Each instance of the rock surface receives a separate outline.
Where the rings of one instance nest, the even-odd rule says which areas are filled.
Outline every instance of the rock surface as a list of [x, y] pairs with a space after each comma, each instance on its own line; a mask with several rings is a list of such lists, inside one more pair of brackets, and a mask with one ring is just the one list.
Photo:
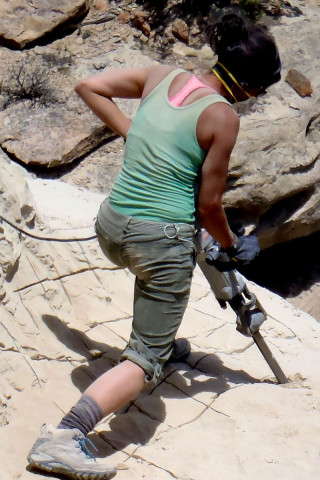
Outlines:
[[[249, 109], [242, 114], [240, 135], [232, 159], [227, 192], [225, 197], [226, 205], [232, 209], [239, 208], [237, 215], [242, 209], [249, 225], [250, 220], [261, 242], [263, 248], [317, 231], [320, 225], [319, 209], [320, 193], [319, 179], [320, 171], [319, 155], [320, 141], [318, 125], [320, 112], [319, 79], [316, 73], [320, 56], [314, 54], [320, 48], [316, 42], [320, 15], [320, 11], [306, 9], [303, 16], [282, 20], [281, 25], [274, 27], [272, 31], [278, 43], [282, 60], [284, 77], [289, 69], [296, 68], [307, 73], [315, 89], [311, 97], [301, 98], [287, 83], [282, 81], [269, 89], [266, 98], [257, 99]], [[299, 45], [295, 41], [299, 36]]]
[[17, 159], [23, 158], [25, 164], [52, 167], [61, 166], [66, 163], [70, 163], [82, 156], [86, 152], [91, 151], [105, 140], [113, 137], [113, 133], [86, 111], [79, 115], [79, 110], [62, 106], [43, 108], [23, 110], [18, 106], [10, 108], [10, 116], [4, 119], [0, 112], [0, 122], [3, 118], [5, 129], [1, 131], [0, 136], [2, 147], [8, 154]]
[[1, 19], [0, 26], [0, 43], [15, 47], [23, 47], [31, 43], [47, 34], [65, 22], [76, 19], [85, 13], [89, 7], [89, 0], [55, 0], [54, 3], [49, 0], [40, 0], [42, 2], [11, 0], [0, 3], [0, 15]]
[[311, 95], [313, 93], [313, 89], [310, 81], [306, 76], [294, 69], [290, 69], [285, 79], [299, 95], [303, 97]]
[[[158, 480], [212, 478], [212, 473], [221, 478], [254, 480], [258, 477], [264, 480], [280, 475], [283, 480], [308, 480], [318, 478], [320, 473], [318, 440], [320, 433], [320, 383], [318, 374], [320, 325], [314, 318], [292, 307], [285, 301], [254, 284], [249, 284], [269, 314], [263, 328], [263, 335], [291, 382], [284, 386], [277, 385], [272, 373], [252, 341], [236, 332], [234, 312], [220, 309], [200, 271], [196, 270], [189, 305], [178, 335], [190, 338], [192, 352], [186, 364], [171, 364], [166, 367], [163, 380], [158, 386], [147, 386], [137, 399], [120, 411], [101, 422], [90, 436], [97, 448], [98, 461], [119, 465], [118, 480], [136, 480], [146, 477]], [[0, 425], [2, 478], [28, 480], [54, 478], [51, 474], [35, 474], [26, 467], [26, 457], [44, 422], [56, 424], [95, 378], [116, 363], [130, 333], [134, 279], [128, 271], [116, 268], [104, 258], [96, 241], [46, 241], [21, 235], [3, 223], [7, 252], [1, 248], [2, 287], [6, 293], [1, 304], [0, 339], [1, 358]], [[22, 228], [41, 237], [70, 238], [83, 238], [93, 233], [92, 223], [102, 196], [83, 192], [76, 188], [57, 181], [41, 181], [30, 174], [26, 179], [22, 168], [11, 162], [2, 154], [0, 158], [0, 192], [1, 212], [14, 212], [14, 220]], [[18, 263], [8, 277], [6, 266]], [[13, 239], [16, 251], [10, 249]], [[66, 204], [70, 213], [66, 219]]]

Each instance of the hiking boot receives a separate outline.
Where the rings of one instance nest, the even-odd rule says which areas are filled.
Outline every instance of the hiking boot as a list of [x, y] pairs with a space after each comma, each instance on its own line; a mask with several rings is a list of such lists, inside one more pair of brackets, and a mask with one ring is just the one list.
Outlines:
[[184, 362], [187, 358], [191, 352], [191, 347], [190, 343], [187, 339], [183, 338], [180, 338], [173, 341], [173, 349], [171, 355], [166, 363]]
[[83, 480], [105, 480], [113, 478], [116, 474], [118, 469], [97, 463], [93, 455], [87, 447], [87, 442], [93, 443], [87, 438], [77, 429], [59, 429], [55, 428], [51, 425], [43, 425], [40, 436], [33, 446], [28, 456], [28, 460], [31, 466], [44, 471], [62, 474], [72, 479]]

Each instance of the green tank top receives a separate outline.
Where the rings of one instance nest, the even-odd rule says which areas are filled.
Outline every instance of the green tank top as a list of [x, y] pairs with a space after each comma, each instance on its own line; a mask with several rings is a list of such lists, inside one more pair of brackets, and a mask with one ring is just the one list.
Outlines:
[[157, 221], [192, 224], [195, 219], [194, 186], [198, 171], [205, 158], [206, 153], [199, 145], [196, 132], [197, 124], [200, 115], [209, 105], [219, 102], [229, 103], [226, 99], [217, 94], [210, 94], [189, 105], [177, 107], [171, 104], [168, 95], [168, 90], [173, 78], [186, 70], [178, 69], [169, 73], [151, 92], [141, 103], [128, 133], [126, 142], [123, 166], [110, 194], [109, 200], [112, 207], [120, 213], [151, 221]]

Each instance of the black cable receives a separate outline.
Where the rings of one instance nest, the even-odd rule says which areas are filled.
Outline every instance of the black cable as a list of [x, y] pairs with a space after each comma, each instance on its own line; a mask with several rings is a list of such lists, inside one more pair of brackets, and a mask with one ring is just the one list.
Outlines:
[[88, 241], [97, 238], [97, 234], [89, 237], [75, 238], [69, 239], [71, 238], [66, 238], [62, 239], [50, 237], [43, 237], [32, 234], [28, 232], [27, 232], [11, 222], [1, 215], [0, 216], [0, 220], [3, 221], [18, 231], [22, 234], [31, 238], [44, 241], [68, 242], [75, 242]]

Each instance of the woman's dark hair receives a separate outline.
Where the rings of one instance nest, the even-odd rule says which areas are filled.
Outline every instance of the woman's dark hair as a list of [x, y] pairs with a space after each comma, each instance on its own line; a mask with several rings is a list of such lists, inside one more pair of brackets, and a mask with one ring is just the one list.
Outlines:
[[226, 67], [243, 87], [256, 88], [265, 88], [280, 80], [281, 76], [280, 72], [281, 68], [281, 64], [277, 47], [274, 39], [265, 26], [261, 25], [246, 24], [242, 18], [235, 14], [227, 14], [222, 17], [220, 21], [208, 28], [208, 40], [211, 47], [218, 56], [218, 61]]

